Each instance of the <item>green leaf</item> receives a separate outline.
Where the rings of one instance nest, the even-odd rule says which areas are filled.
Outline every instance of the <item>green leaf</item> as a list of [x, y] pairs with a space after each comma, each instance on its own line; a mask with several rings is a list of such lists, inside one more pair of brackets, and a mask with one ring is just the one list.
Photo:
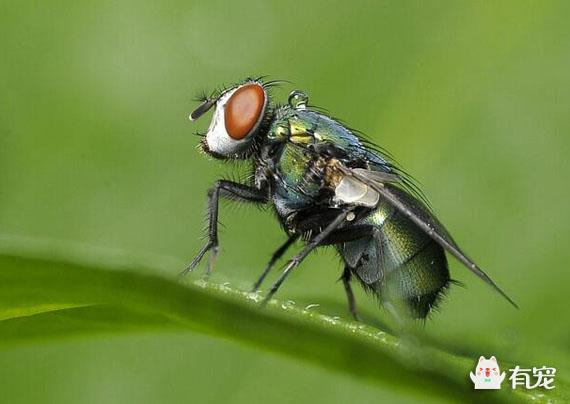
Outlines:
[[[320, 314], [313, 310], [273, 300], [265, 309], [259, 307], [260, 296], [236, 290], [226, 285], [212, 284], [201, 281], [186, 284], [154, 274], [143, 268], [126, 269], [120, 265], [112, 265], [109, 256], [98, 260], [107, 264], [98, 265], [41, 258], [4, 253], [0, 258], [0, 349], [18, 344], [100, 334], [141, 332], [151, 330], [205, 333], [217, 337], [232, 339], [259, 348], [281, 353], [385, 386], [422, 395], [427, 391], [442, 398], [468, 397], [480, 401], [531, 400], [540, 398], [538, 391], [505, 390], [491, 393], [473, 391], [468, 376], [473, 364], [472, 358], [463, 358], [428, 346], [416, 337], [396, 337], [372, 327]], [[561, 381], [557, 381], [557, 389], [547, 393], [549, 398], [564, 398], [567, 390]]]

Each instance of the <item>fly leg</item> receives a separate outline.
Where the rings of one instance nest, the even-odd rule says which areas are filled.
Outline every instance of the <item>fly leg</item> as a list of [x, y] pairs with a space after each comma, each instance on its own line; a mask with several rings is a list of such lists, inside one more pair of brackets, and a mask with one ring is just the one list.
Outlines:
[[266, 189], [260, 189], [234, 182], [223, 180], [218, 180], [215, 184], [208, 192], [208, 227], [207, 242], [188, 266], [182, 271], [181, 276], [185, 275], [194, 269], [199, 263], [205, 254], [210, 250], [210, 255], [208, 260], [208, 264], [205, 275], [207, 276], [211, 273], [215, 259], [218, 253], [219, 248], [218, 243], [218, 210], [220, 197], [244, 202], [259, 203], [266, 203], [268, 199], [268, 193]]
[[274, 265], [276, 261], [278, 261], [293, 243], [299, 238], [299, 234], [295, 234], [290, 236], [288, 240], [275, 251], [272, 256], [261, 275], [255, 283], [253, 287], [252, 292], [256, 292], [259, 288], [266, 277]]
[[[280, 246], [278, 250], [273, 253], [272, 257], [259, 278], [255, 283], [251, 292], [257, 291], [277, 260], [279, 260], [292, 244], [300, 237], [300, 233], [295, 233], [282, 245]], [[322, 216], [317, 213], [310, 216], [297, 223], [300, 228], [309, 228], [317, 226], [322, 220], [326, 220], [326, 215]], [[358, 226], [358, 230], [356, 227], [349, 232], [352, 234], [356, 234], [356, 238], [359, 238], [359, 232], [360, 227], [368, 227], [366, 226]], [[321, 245], [338, 243], [336, 242], [328, 242], [327, 240], [322, 241]], [[370, 232], [365, 231], [365, 235], [368, 235]], [[336, 235], [334, 231], [330, 237]], [[344, 232], [340, 230], [336, 232]]]
[[356, 303], [353, 291], [350, 283], [351, 277], [351, 272], [349, 267], [345, 266], [343, 273], [341, 278], [344, 286], [347, 297], [349, 311], [355, 321], [360, 321], [360, 320], [356, 306]]
[[[376, 237], [379, 230], [376, 226], [370, 225], [357, 225], [341, 229], [334, 232], [321, 243], [321, 245], [331, 245], [343, 243], [371, 237]], [[350, 283], [352, 276], [352, 269], [346, 264], [343, 273], [341, 277], [347, 298], [349, 312], [355, 321], [360, 321], [356, 305], [354, 294]]]
[[[319, 243], [320, 246], [329, 245], [334, 245], [371, 237], [377, 237], [379, 231], [376, 226], [364, 224], [366, 225], [355, 225], [336, 230], [331, 233]], [[352, 275], [352, 269], [346, 264], [341, 278], [347, 297], [349, 311], [354, 320], [360, 321], [356, 305], [354, 294], [350, 283]]]
[[343, 223], [348, 215], [351, 211], [349, 208], [341, 212], [324, 230], [315, 237], [295, 256], [288, 262], [279, 278], [272, 286], [266, 297], [263, 299], [263, 304], [267, 303], [277, 291], [291, 271], [299, 265], [307, 255], [317, 247]]

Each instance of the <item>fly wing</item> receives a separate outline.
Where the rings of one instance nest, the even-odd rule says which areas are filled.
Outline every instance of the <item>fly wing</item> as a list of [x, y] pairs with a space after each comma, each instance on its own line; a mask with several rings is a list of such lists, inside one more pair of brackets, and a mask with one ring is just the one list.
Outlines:
[[382, 199], [395, 208], [408, 218], [444, 249], [462, 263], [472, 272], [495, 290], [514, 306], [518, 308], [517, 304], [503, 292], [487, 274], [462, 252], [449, 233], [437, 218], [415, 198], [399, 187], [379, 178], [378, 174], [384, 175], [387, 173], [378, 173], [373, 171], [362, 169], [352, 169], [342, 166], [341, 170], [345, 176], [342, 181], [349, 176], [352, 183], [360, 183], [360, 185], [355, 185], [355, 188], [366, 188], [368, 192], [372, 191], [378, 194], [378, 199]]
[[359, 175], [363, 178], [368, 182], [384, 183], [389, 182], [400, 182], [402, 178], [398, 175], [390, 172], [378, 171], [374, 171], [362, 168], [352, 168], [351, 172]]

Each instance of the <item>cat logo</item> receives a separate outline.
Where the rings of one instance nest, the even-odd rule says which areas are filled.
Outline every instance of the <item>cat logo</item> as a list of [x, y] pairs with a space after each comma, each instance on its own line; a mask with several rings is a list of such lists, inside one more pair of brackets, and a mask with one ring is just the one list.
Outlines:
[[489, 360], [482, 356], [481, 356], [475, 369], [475, 373], [471, 372], [470, 377], [474, 384], [474, 389], [500, 389], [505, 376], [505, 371], [501, 375], [498, 363], [495, 357], [493, 355]]

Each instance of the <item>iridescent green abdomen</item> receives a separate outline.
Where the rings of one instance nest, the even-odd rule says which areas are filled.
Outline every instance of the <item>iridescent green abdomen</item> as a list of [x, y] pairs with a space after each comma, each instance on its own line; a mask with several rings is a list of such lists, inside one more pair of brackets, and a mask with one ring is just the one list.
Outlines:
[[[426, 234], [400, 212], [382, 200], [375, 210], [356, 224], [371, 225], [376, 229], [376, 234], [368, 238], [344, 243], [338, 248], [346, 263], [365, 287], [372, 290], [383, 302], [392, 304], [396, 309], [408, 311], [415, 317], [425, 317], [432, 307], [436, 305], [441, 294], [449, 284], [449, 270], [444, 250]], [[429, 210], [419, 201], [401, 189], [396, 191], [416, 205], [421, 205], [424, 213], [431, 216]]]

